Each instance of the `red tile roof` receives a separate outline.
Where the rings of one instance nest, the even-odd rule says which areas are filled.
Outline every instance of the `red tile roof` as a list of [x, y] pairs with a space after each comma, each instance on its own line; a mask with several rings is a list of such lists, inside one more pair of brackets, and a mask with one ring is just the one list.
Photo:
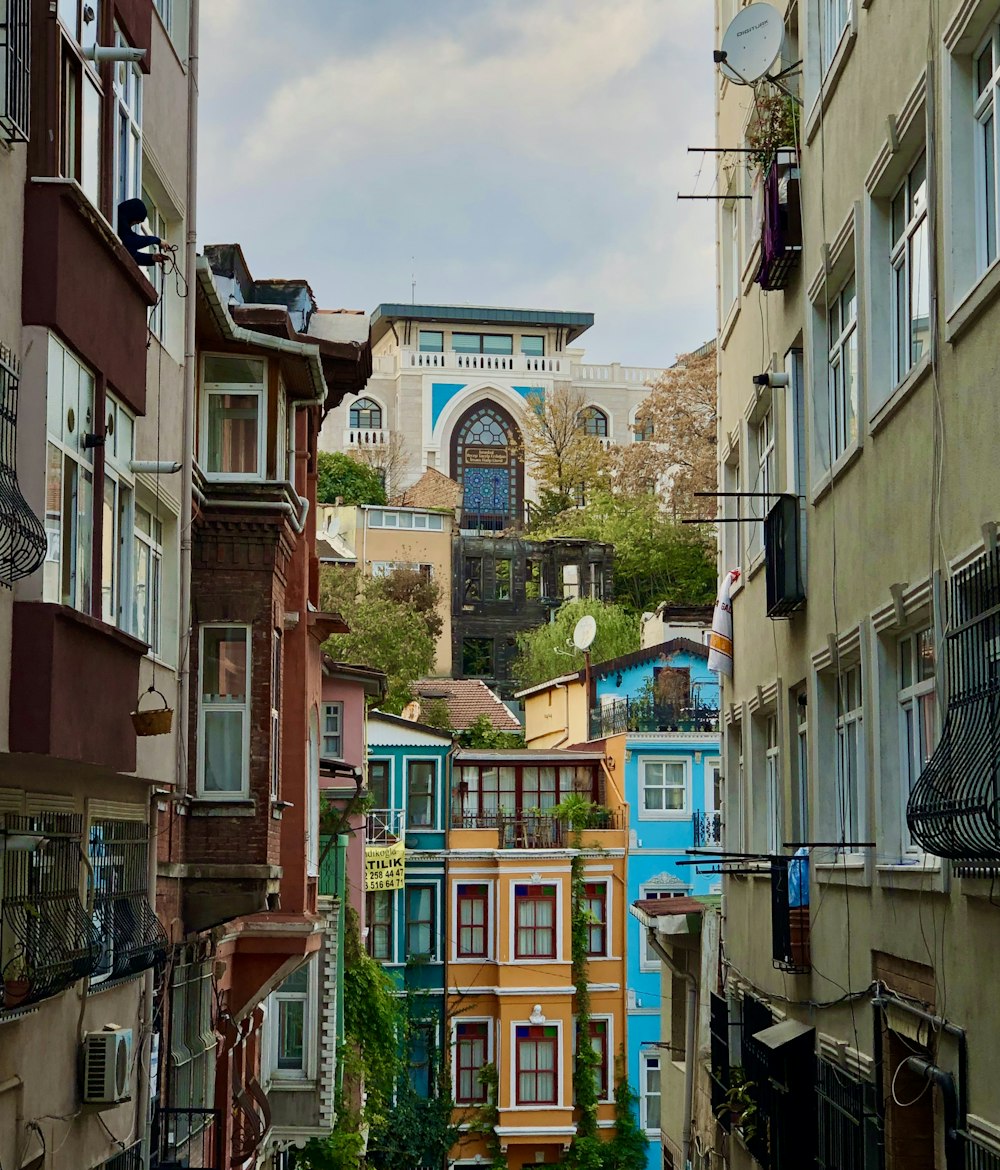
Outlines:
[[413, 485], [393, 497], [390, 501], [390, 505], [420, 508], [432, 508], [455, 509], [462, 499], [462, 487], [454, 480], [433, 468], [427, 468], [423, 474]]
[[413, 683], [413, 690], [419, 700], [443, 699], [447, 703], [453, 731], [465, 731], [481, 715], [485, 714], [494, 728], [501, 731], [522, 732], [521, 724], [493, 691], [482, 680], [422, 679]]

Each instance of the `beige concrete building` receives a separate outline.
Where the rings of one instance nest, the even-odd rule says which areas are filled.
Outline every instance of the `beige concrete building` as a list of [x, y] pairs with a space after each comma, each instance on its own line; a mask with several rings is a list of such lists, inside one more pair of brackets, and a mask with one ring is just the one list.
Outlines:
[[[995, 110], [1000, 88], [1000, 4], [995, 0], [778, 0], [784, 45], [770, 72], [802, 62], [782, 79], [800, 99], [790, 106], [773, 83], [739, 84], [717, 71], [718, 210], [720, 486], [723, 496], [720, 570], [742, 570], [733, 592], [734, 675], [724, 688], [725, 858], [722, 984], [702, 988], [729, 1043], [711, 1061], [718, 1121], [696, 1126], [686, 1151], [676, 1131], [664, 1135], [676, 1165], [794, 1167], [909, 1170], [1000, 1166], [1000, 1022], [990, 990], [1000, 959], [998, 782], [1000, 677], [995, 667], [1000, 597], [995, 439], [997, 424], [998, 159]], [[735, 16], [751, 36], [771, 21], [766, 7], [716, 0], [717, 44]], [[787, 862], [800, 842], [807, 845], [810, 881], [801, 884]]]

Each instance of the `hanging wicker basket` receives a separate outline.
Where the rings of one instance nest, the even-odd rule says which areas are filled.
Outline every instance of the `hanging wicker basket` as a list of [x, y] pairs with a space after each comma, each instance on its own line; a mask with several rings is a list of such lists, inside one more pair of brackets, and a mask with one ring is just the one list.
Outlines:
[[139, 697], [136, 710], [130, 713], [136, 734], [140, 736], [151, 736], [167, 734], [171, 731], [172, 725], [173, 709], [169, 708], [165, 696], [151, 685], [144, 694], [154, 694], [159, 696], [163, 703], [163, 708], [144, 711], [138, 709], [143, 696]]

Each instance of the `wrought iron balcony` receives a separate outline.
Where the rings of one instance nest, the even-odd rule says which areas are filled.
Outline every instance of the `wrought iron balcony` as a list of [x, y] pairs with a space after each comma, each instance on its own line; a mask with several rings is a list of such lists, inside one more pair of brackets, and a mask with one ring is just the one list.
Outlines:
[[82, 817], [74, 814], [48, 814], [30, 815], [0, 814], [0, 833], [4, 838], [0, 912], [0, 1009], [9, 1010], [30, 1005], [57, 994], [95, 970], [101, 952], [99, 932], [80, 900]]
[[[456, 811], [453, 816], [453, 829], [489, 829], [499, 831], [500, 848], [557, 848], [571, 845], [574, 831], [566, 818], [547, 811], [527, 811], [476, 813]], [[623, 813], [598, 807], [587, 813], [585, 831], [617, 830], [625, 827]]]
[[940, 742], [911, 791], [907, 808], [907, 823], [914, 840], [930, 854], [950, 859], [967, 872], [991, 871], [1000, 867], [1000, 669], [995, 650], [1000, 641], [1000, 549], [993, 549], [960, 572], [951, 580], [950, 629], [945, 638], [949, 701]]
[[684, 706], [656, 703], [641, 697], [636, 699], [624, 698], [590, 709], [590, 739], [598, 739], [617, 734], [666, 732], [711, 733], [719, 731], [719, 708], [701, 704]]
[[0, 344], [0, 582], [8, 585], [31, 574], [41, 566], [46, 555], [47, 539], [44, 527], [25, 501], [17, 480], [15, 460], [19, 367], [13, 354], [4, 346]]
[[693, 843], [695, 847], [719, 847], [722, 843], [722, 829], [721, 814], [717, 812], [703, 812], [699, 810], [693, 813]]
[[99, 960], [94, 973], [105, 978], [121, 978], [163, 964], [167, 955], [167, 937], [150, 904], [148, 893], [148, 826], [142, 821], [102, 820], [93, 821], [90, 831], [90, 856], [94, 887], [94, 917], [100, 928], [101, 947]]
[[395, 809], [373, 809], [368, 812], [366, 822], [366, 840], [368, 844], [390, 844], [401, 838], [404, 834], [404, 815], [403, 810]]

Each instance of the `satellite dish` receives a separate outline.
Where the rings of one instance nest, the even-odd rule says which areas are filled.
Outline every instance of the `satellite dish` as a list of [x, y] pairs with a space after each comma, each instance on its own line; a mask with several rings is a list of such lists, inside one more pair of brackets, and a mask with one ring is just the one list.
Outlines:
[[781, 15], [770, 3], [752, 3], [739, 12], [730, 23], [724, 35], [721, 50], [716, 56], [725, 77], [738, 84], [751, 84], [768, 74], [780, 54], [784, 37], [784, 23]]
[[585, 652], [590, 648], [596, 635], [597, 627], [595, 618], [591, 615], [585, 615], [576, 623], [572, 637], [573, 643], [577, 650]]

